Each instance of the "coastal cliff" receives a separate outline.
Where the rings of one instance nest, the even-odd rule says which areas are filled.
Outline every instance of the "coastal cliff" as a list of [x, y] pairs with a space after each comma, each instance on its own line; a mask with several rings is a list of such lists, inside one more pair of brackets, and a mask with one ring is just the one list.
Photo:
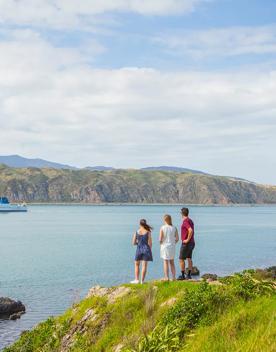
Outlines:
[[271, 352], [276, 350], [276, 312], [275, 267], [265, 270], [250, 270], [214, 281], [164, 282], [156, 281], [141, 285], [124, 285], [111, 288], [95, 287], [90, 290], [86, 298], [71, 308], [61, 316], [54, 318], [50, 318], [36, 327], [32, 331], [24, 332], [19, 340], [13, 345], [5, 349], [4, 352], [104, 352], [159, 352], [163, 351], [178, 352], [216, 352], [220, 351], [235, 352], [240, 351], [261, 352]]
[[100, 171], [38, 168], [22, 168], [18, 169], [0, 165], [0, 194], [8, 197], [12, 202], [46, 202], [105, 203], [169, 203], [204, 204], [269, 204], [276, 203], [276, 187], [261, 185], [243, 180], [233, 178], [199, 174], [144, 170], [120, 170]]

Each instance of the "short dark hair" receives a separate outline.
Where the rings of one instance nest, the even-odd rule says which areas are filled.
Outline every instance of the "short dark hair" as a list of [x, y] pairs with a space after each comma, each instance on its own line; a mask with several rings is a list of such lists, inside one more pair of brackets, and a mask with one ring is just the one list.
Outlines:
[[189, 214], [189, 209], [185, 207], [184, 206], [181, 210], [182, 215], [187, 217]]

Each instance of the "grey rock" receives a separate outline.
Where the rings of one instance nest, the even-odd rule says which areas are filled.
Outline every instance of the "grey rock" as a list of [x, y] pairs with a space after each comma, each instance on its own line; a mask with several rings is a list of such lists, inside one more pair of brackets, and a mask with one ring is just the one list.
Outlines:
[[217, 281], [218, 277], [216, 274], [207, 273], [203, 275], [202, 274], [202, 279], [203, 279], [210, 282], [211, 281]]
[[0, 318], [5, 319], [9, 318], [15, 320], [13, 319], [17, 319], [23, 314], [24, 314], [26, 309], [25, 308], [24, 304], [20, 301], [16, 301], [6, 297], [0, 297]]
[[[200, 271], [199, 270], [195, 265], [192, 269], [191, 275], [193, 276], [197, 276], [200, 275]], [[190, 269], [186, 268], [186, 274], [188, 274], [188, 270]]]

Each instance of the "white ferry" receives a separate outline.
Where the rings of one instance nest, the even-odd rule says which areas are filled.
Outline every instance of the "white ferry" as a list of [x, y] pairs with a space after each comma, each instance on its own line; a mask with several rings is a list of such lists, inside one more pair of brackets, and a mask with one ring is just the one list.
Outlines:
[[10, 203], [7, 197], [0, 197], [0, 213], [7, 212], [27, 212], [27, 208], [26, 204], [10, 204]]

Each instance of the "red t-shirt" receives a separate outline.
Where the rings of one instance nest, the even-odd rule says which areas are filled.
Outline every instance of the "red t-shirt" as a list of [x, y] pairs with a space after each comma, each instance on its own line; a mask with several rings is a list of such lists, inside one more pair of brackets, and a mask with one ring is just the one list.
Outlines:
[[188, 230], [191, 228], [193, 231], [192, 236], [189, 242], [190, 243], [195, 243], [194, 238], [194, 225], [193, 221], [189, 218], [185, 218], [183, 222], [181, 228], [181, 236], [182, 242], [188, 238]]

